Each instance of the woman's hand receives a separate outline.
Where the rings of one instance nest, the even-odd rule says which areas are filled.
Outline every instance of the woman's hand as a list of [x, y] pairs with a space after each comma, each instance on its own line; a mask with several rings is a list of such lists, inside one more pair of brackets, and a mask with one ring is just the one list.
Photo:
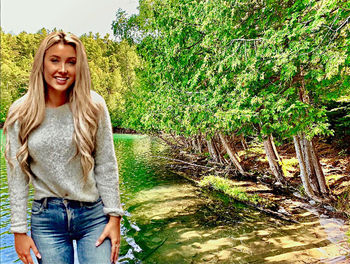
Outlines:
[[104, 241], [106, 237], [109, 237], [111, 241], [112, 250], [110, 259], [112, 263], [116, 263], [118, 258], [119, 253], [120, 241], [120, 223], [121, 217], [119, 216], [110, 216], [109, 222], [107, 224], [104, 229], [104, 230], [98, 239], [95, 245], [98, 246]]
[[34, 264], [34, 263], [30, 254], [30, 249], [31, 247], [33, 251], [36, 256], [41, 260], [41, 256], [34, 242], [31, 237], [30, 237], [25, 233], [16, 233], [14, 234], [15, 238], [15, 249], [17, 253], [19, 258], [23, 263], [28, 264]]

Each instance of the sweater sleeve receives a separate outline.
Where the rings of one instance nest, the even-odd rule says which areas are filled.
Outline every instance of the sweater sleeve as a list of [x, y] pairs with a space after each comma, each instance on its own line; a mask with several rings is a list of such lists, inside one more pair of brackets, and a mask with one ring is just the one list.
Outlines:
[[109, 112], [104, 100], [101, 96], [100, 100], [103, 107], [103, 112], [99, 121], [96, 139], [95, 157], [94, 155], [95, 163], [94, 174], [98, 190], [103, 202], [104, 206], [103, 210], [105, 214], [108, 214], [112, 216], [122, 216], [124, 212], [121, 206], [120, 197], [118, 167], [114, 147], [112, 127]]
[[27, 220], [27, 208], [29, 185], [29, 177], [23, 172], [17, 159], [16, 154], [21, 145], [18, 138], [19, 126], [18, 120], [15, 123], [8, 127], [6, 137], [6, 143], [9, 147], [8, 157], [10, 157], [13, 167], [6, 161], [7, 172], [8, 186], [8, 190], [10, 202], [11, 218], [11, 224], [10, 231], [13, 233], [28, 233]]

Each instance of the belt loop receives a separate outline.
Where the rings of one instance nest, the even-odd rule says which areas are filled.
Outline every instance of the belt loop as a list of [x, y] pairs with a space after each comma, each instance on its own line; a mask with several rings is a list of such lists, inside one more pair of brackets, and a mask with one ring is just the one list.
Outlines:
[[43, 208], [47, 209], [47, 197], [45, 197], [43, 203]]

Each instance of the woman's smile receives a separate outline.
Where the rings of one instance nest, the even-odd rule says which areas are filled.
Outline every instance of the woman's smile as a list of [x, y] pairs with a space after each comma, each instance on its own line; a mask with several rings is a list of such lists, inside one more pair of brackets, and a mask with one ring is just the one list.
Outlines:
[[61, 85], [65, 85], [69, 79], [68, 77], [54, 77], [57, 81], [56, 80], [57, 84]]

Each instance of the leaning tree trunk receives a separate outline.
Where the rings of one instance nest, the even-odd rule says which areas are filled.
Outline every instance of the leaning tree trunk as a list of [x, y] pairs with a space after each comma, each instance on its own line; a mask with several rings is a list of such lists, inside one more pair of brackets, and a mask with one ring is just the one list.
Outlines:
[[248, 148], [248, 146], [245, 139], [243, 133], [241, 136], [241, 143], [243, 147], [244, 150], [247, 150]]
[[241, 164], [240, 163], [239, 159], [237, 159], [237, 155], [238, 156], [235, 150], [231, 147], [229, 143], [226, 139], [224, 135], [221, 133], [219, 133], [219, 136], [224, 147], [230, 158], [230, 159], [234, 165], [238, 170], [241, 174], [245, 174], [245, 172]]
[[[327, 199], [329, 195], [329, 191], [326, 185], [325, 177], [314, 147], [312, 140], [307, 139], [304, 133], [300, 133], [294, 137], [294, 142], [296, 151], [300, 166], [301, 176], [305, 190], [308, 196], [313, 199], [320, 201], [322, 201], [322, 197]], [[299, 97], [300, 101], [309, 104], [310, 100], [308, 95], [305, 89], [305, 85], [303, 71], [301, 68], [301, 84], [299, 87]]]
[[313, 145], [312, 141], [309, 141], [304, 134], [300, 134], [294, 137], [294, 143], [300, 167], [300, 174], [305, 191], [308, 196], [313, 199], [319, 201], [323, 198], [327, 198], [329, 194], [329, 191], [326, 185], [325, 178], [320, 164]]
[[197, 143], [196, 136], [193, 137], [191, 143], [192, 141], [192, 149], [195, 151], [193, 152], [198, 152], [198, 148]]
[[303, 185], [305, 192], [307, 195], [309, 197], [314, 199], [316, 196], [311, 185], [308, 175], [305, 161], [302, 149], [303, 145], [301, 140], [299, 136], [294, 136], [293, 138], [297, 157], [299, 162], [300, 171], [300, 175]]
[[279, 157], [278, 153], [274, 144], [272, 135], [269, 135], [263, 142], [265, 151], [269, 164], [271, 170], [277, 181], [281, 183], [286, 183], [285, 177], [282, 168], [281, 161]]
[[203, 152], [202, 148], [202, 144], [201, 135], [199, 135], [198, 137], [197, 135], [196, 141], [197, 139], [198, 152], [201, 153]]
[[170, 134], [173, 139], [179, 147], [183, 147], [186, 146], [182, 143], [184, 142], [181, 142], [177, 139], [175, 134], [170, 132]]
[[213, 137], [208, 140], [207, 141], [208, 150], [210, 155], [213, 159], [214, 161], [218, 163], [222, 163], [221, 157], [219, 152], [215, 143], [215, 137]]

